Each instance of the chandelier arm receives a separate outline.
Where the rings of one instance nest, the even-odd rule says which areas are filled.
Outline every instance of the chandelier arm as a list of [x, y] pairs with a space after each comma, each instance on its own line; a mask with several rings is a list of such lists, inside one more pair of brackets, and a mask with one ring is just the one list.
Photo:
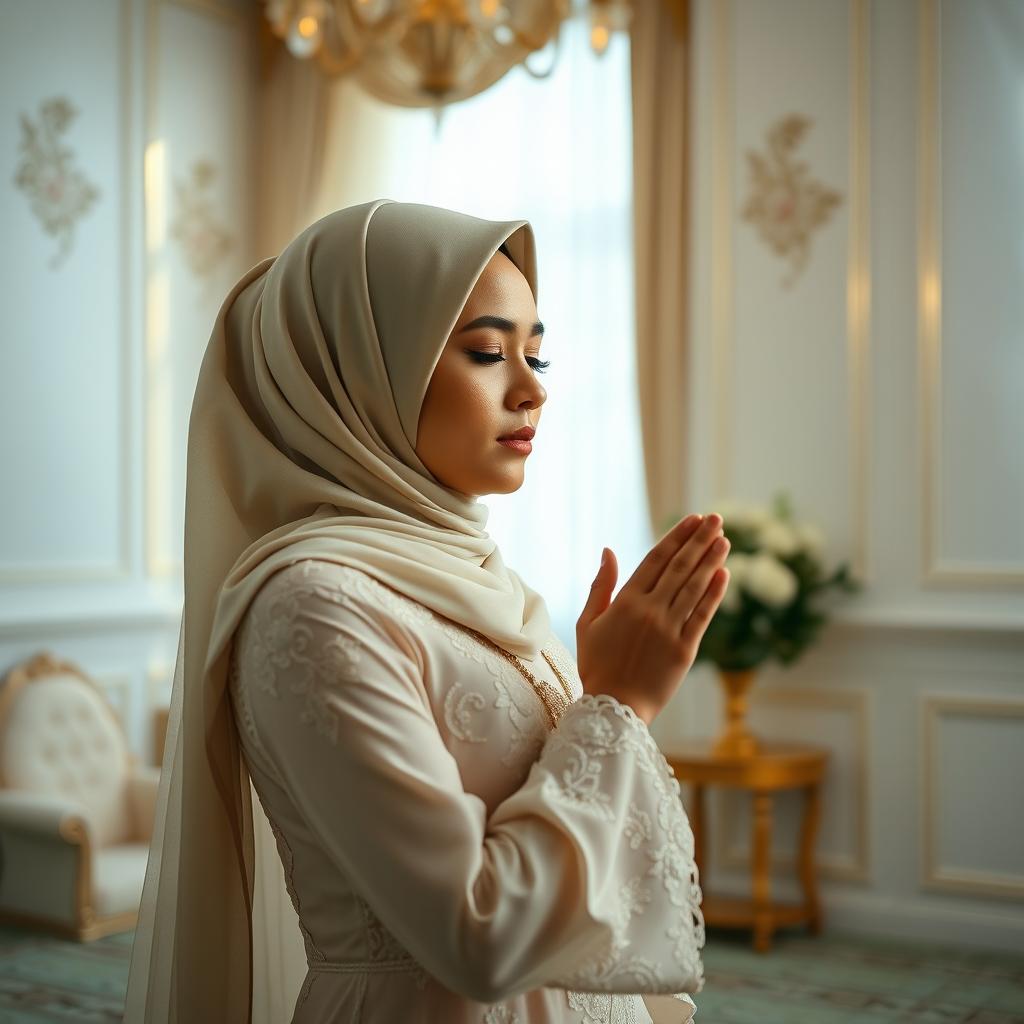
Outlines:
[[[499, 43], [492, 33], [480, 33], [481, 40], [490, 50], [492, 55], [504, 55], [507, 59], [507, 51], [515, 45], [523, 54], [509, 63], [508, 68], [521, 64], [531, 76], [537, 79], [544, 79], [550, 76], [557, 64], [562, 45], [561, 34], [562, 24], [572, 11], [565, 0], [557, 0], [553, 5], [551, 21], [545, 30], [535, 35], [524, 32], [512, 25], [506, 26], [513, 36], [513, 42], [505, 44]], [[550, 67], [544, 72], [534, 71], [526, 62], [530, 55], [545, 46], [553, 37], [555, 45]]]
[[338, 77], [346, 74], [361, 63], [365, 52], [365, 48], [357, 49], [353, 48], [345, 58], [340, 58], [326, 46], [321, 46], [316, 57], [318, 63], [323, 71], [331, 77]]
[[358, 10], [358, 0], [334, 0], [333, 6], [336, 16], [340, 8], [344, 8], [346, 13], [346, 24], [355, 25], [362, 36], [374, 39], [385, 37], [400, 27], [406, 27], [410, 21], [409, 13], [401, 13], [389, 4], [385, 15], [372, 22], [365, 20], [362, 14]]
[[530, 76], [537, 80], [543, 80], [549, 78], [552, 74], [557, 66], [561, 52], [562, 42], [561, 24], [555, 31], [554, 42], [554, 48], [550, 63], [547, 69], [543, 71], [535, 71], [527, 62], [529, 56], [536, 50], [532, 50], [524, 56], [520, 62]]
[[325, 27], [324, 39], [316, 55], [317, 63], [328, 76], [339, 77], [348, 73], [360, 64], [374, 43], [394, 29], [401, 16], [392, 13], [372, 25], [364, 21], [353, 7], [353, 0], [334, 0], [329, 9], [331, 25]]

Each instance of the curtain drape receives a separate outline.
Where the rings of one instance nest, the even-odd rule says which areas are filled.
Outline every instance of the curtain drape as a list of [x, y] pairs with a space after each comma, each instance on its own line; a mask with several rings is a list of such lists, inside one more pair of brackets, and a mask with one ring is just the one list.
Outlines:
[[659, 536], [667, 527], [669, 518], [690, 512], [687, 478], [687, 428], [689, 289], [687, 260], [688, 230], [688, 138], [689, 0], [635, 3], [631, 33], [631, 81], [632, 85], [634, 244], [636, 307], [636, 355], [640, 414], [649, 520], [653, 536]]
[[255, 234], [257, 250], [255, 260], [278, 254], [298, 232], [315, 218], [310, 211], [323, 174], [328, 118], [329, 82], [315, 63], [293, 58], [273, 34], [261, 12], [259, 19], [262, 47], [257, 106], [259, 118], [256, 128], [255, 153]]

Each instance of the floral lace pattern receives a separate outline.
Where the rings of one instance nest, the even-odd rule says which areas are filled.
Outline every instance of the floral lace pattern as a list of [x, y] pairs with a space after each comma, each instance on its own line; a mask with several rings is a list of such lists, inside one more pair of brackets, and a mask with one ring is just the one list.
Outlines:
[[[258, 689], [279, 698], [278, 679], [286, 671], [289, 691], [305, 698], [300, 719], [334, 744], [338, 742], [337, 721], [328, 701], [329, 692], [339, 679], [355, 679], [362, 653], [361, 642], [349, 636], [337, 635], [324, 645], [314, 645], [312, 629], [303, 616], [305, 601], [313, 595], [344, 607], [351, 599], [343, 587], [319, 580], [322, 564], [305, 559], [286, 570], [292, 574], [287, 588], [264, 589], [257, 613], [247, 616], [239, 627], [239, 641], [248, 647], [247, 669]], [[250, 719], [244, 719], [244, 702], [240, 701], [244, 724], [257, 746], [260, 742]]]
[[568, 1005], [573, 1009], [582, 1011], [585, 1024], [637, 1024], [637, 1019], [634, 996], [620, 996], [604, 993], [567, 992]]
[[[368, 574], [356, 570], [349, 578], [355, 593], [378, 604], [414, 632], [426, 626], [441, 633], [461, 657], [485, 670], [497, 694], [490, 707], [505, 710], [514, 731], [501, 763], [507, 767], [535, 761], [545, 741], [547, 733], [546, 712], [542, 700], [514, 668], [465, 629], [428, 609]], [[466, 740], [469, 733], [467, 705], [463, 694], [459, 708], [445, 718], [446, 724], [457, 738]], [[482, 694], [475, 693], [470, 705], [481, 712], [488, 704]], [[544, 649], [561, 657], [556, 638], [553, 633]], [[571, 681], [575, 673], [564, 668], [564, 657], [558, 665]], [[458, 699], [449, 691], [448, 698], [454, 702]], [[469, 739], [469, 743], [486, 740]]]
[[406, 963], [413, 971], [417, 988], [421, 990], [425, 988], [428, 977], [427, 973], [410, 955], [382, 924], [366, 900], [356, 893], [352, 893], [363, 919], [370, 962]]
[[444, 702], [444, 715], [446, 724], [453, 735], [464, 742], [477, 743], [487, 742], [486, 738], [472, 733], [472, 711], [482, 711], [486, 706], [486, 699], [476, 691], [468, 691], [460, 682], [454, 682], [448, 690]]
[[[248, 688], [242, 685], [241, 681], [239, 653], [242, 645], [242, 635], [241, 630], [234, 641], [229, 659], [228, 676], [228, 689], [238, 718], [247, 737], [261, 757], [265, 757], [265, 752], [257, 730], [252, 712]], [[244, 623], [241, 629], [245, 629], [248, 623]]]
[[[526, 762], [532, 763], [537, 759], [547, 738], [548, 729], [546, 708], [542, 699], [528, 682], [513, 666], [463, 628], [437, 615], [434, 625], [444, 635], [459, 654], [486, 669], [497, 695], [490, 707], [506, 710], [509, 722], [515, 731], [500, 762], [507, 767], [516, 766]], [[558, 648], [557, 636], [552, 632], [543, 649], [559, 666], [571, 683], [574, 672], [566, 670]], [[564, 695], [560, 685], [555, 687], [559, 696]], [[542, 680], [543, 685], [551, 685], [546, 680]]]
[[624, 832], [632, 850], [643, 850], [649, 863], [646, 871], [627, 880], [619, 888], [612, 935], [604, 950], [568, 980], [566, 985], [587, 990], [615, 987], [655, 993], [660, 992], [661, 963], [628, 952], [626, 933], [633, 916], [642, 913], [653, 897], [649, 884], [660, 882], [663, 896], [686, 913], [681, 922], [666, 929], [666, 937], [673, 940], [673, 954], [679, 966], [694, 980], [694, 991], [699, 991], [705, 982], [700, 954], [705, 938], [698, 873], [694, 859], [694, 838], [679, 797], [679, 784], [643, 720], [627, 705], [606, 694], [584, 694], [566, 712], [543, 757], [557, 763], [559, 751], [565, 766], [560, 772], [553, 768], [544, 785], [551, 796], [607, 820], [613, 820], [609, 795], [600, 789], [602, 765], [606, 758], [629, 751], [635, 758], [639, 769], [649, 777], [658, 792], [657, 827], [648, 814], [631, 802]]

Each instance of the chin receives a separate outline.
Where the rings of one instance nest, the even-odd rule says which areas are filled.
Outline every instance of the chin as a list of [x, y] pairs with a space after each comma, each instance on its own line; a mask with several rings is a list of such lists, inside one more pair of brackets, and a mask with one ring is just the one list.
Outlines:
[[505, 486], [494, 488], [490, 493], [512, 493], [518, 490], [522, 485], [524, 481], [522, 477], [519, 480], [507, 483]]
[[518, 476], [504, 475], [499, 478], [492, 478], [488, 480], [478, 480], [474, 482], [472, 490], [465, 492], [478, 495], [514, 493], [523, 485], [525, 474], [521, 472]]

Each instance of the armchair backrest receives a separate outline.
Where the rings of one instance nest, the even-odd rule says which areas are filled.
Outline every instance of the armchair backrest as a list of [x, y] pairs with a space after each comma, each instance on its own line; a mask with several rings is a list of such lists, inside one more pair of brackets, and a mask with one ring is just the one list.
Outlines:
[[132, 760], [122, 727], [106, 696], [77, 666], [43, 653], [9, 671], [0, 690], [0, 783], [2, 787], [63, 796], [78, 803], [86, 814], [93, 843], [99, 847], [132, 839], [133, 827], [126, 784]]

